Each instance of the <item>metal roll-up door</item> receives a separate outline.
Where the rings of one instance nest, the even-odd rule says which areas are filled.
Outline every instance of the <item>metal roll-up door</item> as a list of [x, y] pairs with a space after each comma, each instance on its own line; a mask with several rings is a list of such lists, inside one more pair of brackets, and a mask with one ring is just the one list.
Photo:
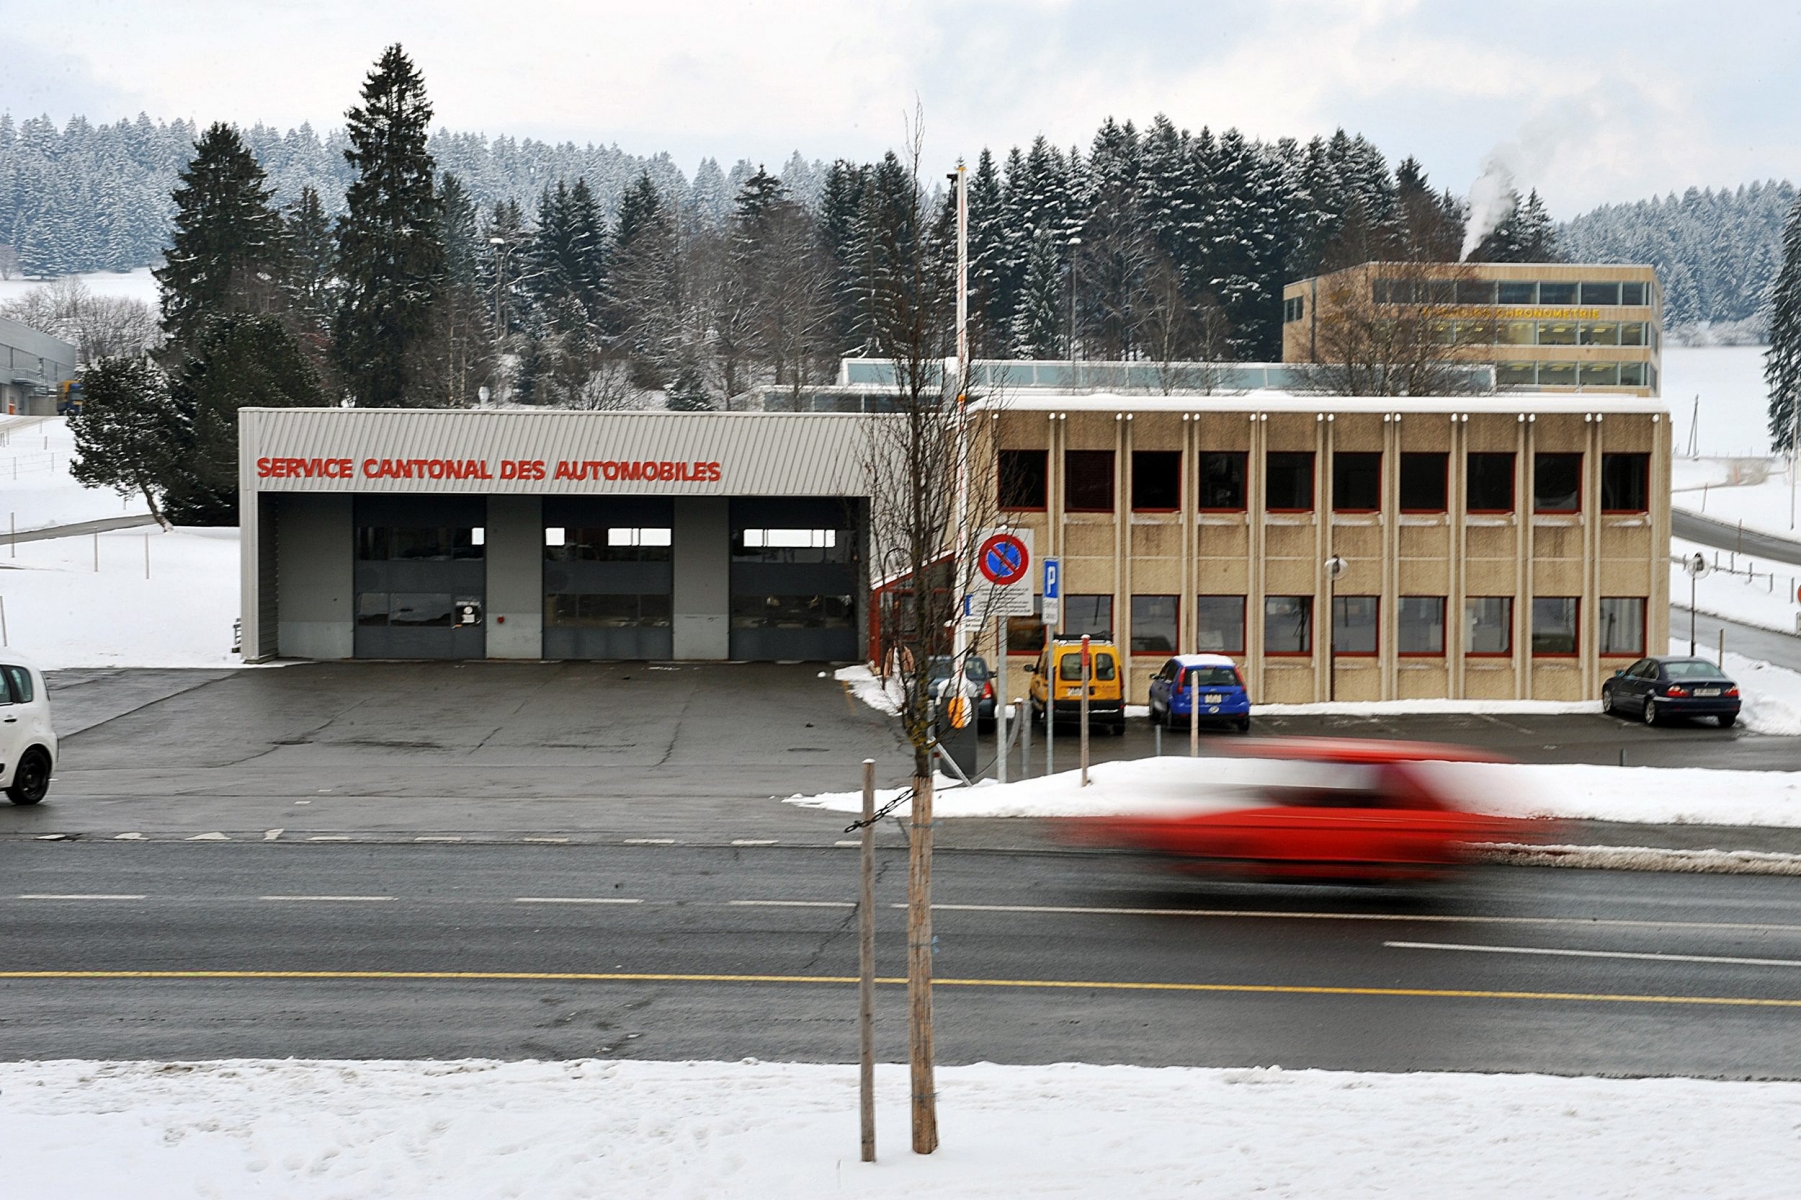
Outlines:
[[672, 607], [673, 501], [664, 497], [547, 497], [544, 503], [544, 654], [546, 658], [583, 659], [667, 660], [673, 657]]
[[476, 659], [485, 657], [486, 498], [455, 496], [357, 496], [354, 505], [355, 656], [359, 658]]
[[731, 560], [730, 574], [731, 600], [730, 654], [734, 660], [854, 660], [858, 651], [858, 583], [856, 522], [852, 503], [835, 498], [767, 498], [732, 500], [730, 508]]

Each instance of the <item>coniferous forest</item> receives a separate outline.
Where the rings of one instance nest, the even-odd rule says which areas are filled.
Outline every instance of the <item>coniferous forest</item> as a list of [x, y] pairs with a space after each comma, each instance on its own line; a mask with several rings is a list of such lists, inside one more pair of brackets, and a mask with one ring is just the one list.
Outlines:
[[[0, 268], [31, 278], [157, 264], [164, 282], [182, 272], [171, 251], [206, 232], [184, 227], [180, 194], [198, 156], [227, 152], [263, 211], [248, 222], [256, 268], [233, 277], [257, 317], [277, 315], [311, 356], [322, 387], [360, 403], [471, 404], [482, 394], [527, 403], [624, 408], [657, 391], [674, 407], [719, 407], [746, 393], [827, 383], [843, 354], [883, 354], [864, 302], [871, 273], [894, 268], [878, 253], [879, 232], [916, 185], [929, 194], [933, 225], [923, 242], [948, 261], [953, 224], [943, 175], [914, 180], [903, 160], [808, 162], [797, 153], [776, 172], [742, 161], [727, 172], [709, 158], [688, 178], [666, 154], [640, 159], [617, 149], [414, 129], [413, 196], [359, 199], [358, 116], [343, 130], [199, 127], [182, 122], [0, 119]], [[1407, 157], [1395, 162], [1358, 134], [1259, 142], [1234, 130], [1182, 129], [1160, 114], [1142, 126], [1105, 120], [1087, 146], [982, 150], [969, 161], [972, 347], [977, 356], [1277, 360], [1284, 282], [1372, 259], [1453, 260], [1465, 251], [1468, 206]], [[1535, 192], [1520, 198], [1497, 227], [1471, 239], [1473, 259], [1653, 262], [1666, 282], [1666, 325], [1761, 321], [1794, 188], [1774, 183], [1605, 207], [1556, 226]], [[396, 203], [418, 221], [407, 281], [367, 278]], [[401, 314], [406, 354], [382, 343], [393, 333], [359, 319], [360, 306]], [[185, 341], [178, 328], [181, 294], [164, 297], [164, 334]], [[426, 80], [408, 79], [424, 103]]]

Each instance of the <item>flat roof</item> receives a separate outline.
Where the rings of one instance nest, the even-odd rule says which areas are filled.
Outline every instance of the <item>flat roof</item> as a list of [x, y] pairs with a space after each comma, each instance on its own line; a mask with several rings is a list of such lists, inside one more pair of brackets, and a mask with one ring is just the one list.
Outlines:
[[[1351, 397], [1260, 391], [1231, 395], [1150, 395], [1107, 393], [1054, 393], [1035, 391], [1013, 395], [995, 405], [1000, 412], [1018, 412], [1241, 413], [1349, 413], [1592, 414], [1668, 414], [1669, 409], [1660, 398], [1645, 398], [1615, 392], [1580, 394], [1515, 393], [1445, 397]], [[973, 411], [984, 411], [990, 402], [978, 400], [969, 405]]]

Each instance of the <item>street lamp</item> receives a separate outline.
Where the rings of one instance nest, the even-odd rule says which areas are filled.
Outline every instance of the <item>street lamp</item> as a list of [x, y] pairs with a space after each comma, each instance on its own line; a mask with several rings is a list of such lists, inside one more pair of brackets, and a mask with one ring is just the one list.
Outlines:
[[505, 285], [506, 260], [511, 248], [506, 238], [492, 235], [487, 241], [495, 250], [497, 265], [495, 296], [496, 327], [498, 336], [505, 336], [504, 314], [502, 304], [503, 289]]
[[1328, 620], [1329, 624], [1329, 701], [1335, 701], [1336, 681], [1336, 582], [1347, 572], [1348, 564], [1343, 557], [1335, 554], [1325, 561], [1329, 584]]

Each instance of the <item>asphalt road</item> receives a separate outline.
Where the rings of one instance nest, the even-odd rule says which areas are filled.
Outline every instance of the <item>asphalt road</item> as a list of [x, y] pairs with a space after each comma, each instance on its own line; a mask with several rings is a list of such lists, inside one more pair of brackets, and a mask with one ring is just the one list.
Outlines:
[[115, 530], [155, 524], [155, 519], [146, 513], [141, 513], [17, 531], [15, 535], [9, 531], [4, 538], [7, 544], [88, 535]]
[[[1801, 672], [1801, 637], [1750, 626], [1698, 612], [1694, 617], [1695, 653], [1710, 657], [1716, 652], [1722, 631], [1726, 648], [1733, 652]], [[1672, 641], [1680, 652], [1687, 652], [1691, 624], [1689, 610], [1684, 606], [1671, 606], [1670, 629]]]
[[[850, 1061], [855, 1055], [855, 851], [835, 848], [179, 845], [15, 842], [0, 845], [5, 961], [0, 966], [0, 1057], [622, 1057]], [[1488, 870], [1451, 893], [1181, 883], [1124, 858], [947, 852], [937, 856], [937, 1032], [941, 1062], [1089, 1062], [1801, 1078], [1801, 894], [1788, 879]], [[879, 864], [879, 974], [902, 973], [905, 855], [891, 849]], [[902, 988], [881, 987], [878, 1053], [889, 1061], [904, 1055]]]
[[1774, 561], [1801, 566], [1801, 540], [1773, 536], [1748, 529], [1741, 531], [1736, 524], [1729, 524], [1678, 509], [1672, 509], [1672, 535], [1677, 538], [1734, 551], [1755, 561]]

